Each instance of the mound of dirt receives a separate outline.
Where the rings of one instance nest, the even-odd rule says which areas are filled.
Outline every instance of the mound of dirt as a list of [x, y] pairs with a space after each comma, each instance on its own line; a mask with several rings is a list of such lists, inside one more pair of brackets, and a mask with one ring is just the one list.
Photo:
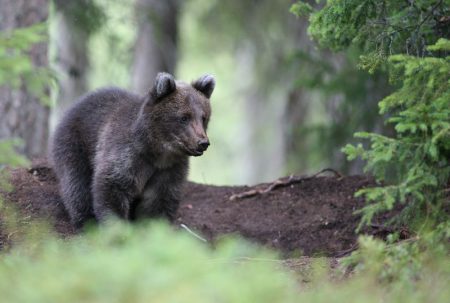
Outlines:
[[[359, 217], [354, 215], [354, 211], [362, 207], [365, 203], [362, 199], [353, 197], [356, 190], [375, 185], [371, 178], [364, 176], [338, 177], [322, 176], [304, 179], [292, 184], [285, 184], [266, 192], [242, 198], [230, 199], [235, 194], [267, 188], [271, 184], [260, 184], [252, 187], [244, 186], [213, 186], [187, 182], [183, 200], [180, 206], [175, 224], [184, 224], [210, 241], [228, 234], [238, 234], [250, 240], [279, 250], [288, 255], [300, 253], [307, 256], [319, 255], [332, 256], [341, 256], [355, 248], [357, 236], [354, 231], [359, 221]], [[22, 216], [45, 219], [54, 223], [55, 230], [63, 237], [73, 235], [75, 231], [70, 224], [57, 190], [57, 183], [54, 173], [45, 161], [38, 161], [29, 169], [16, 169], [11, 171], [11, 181], [15, 188], [13, 192], [6, 194], [7, 201], [17, 206]], [[0, 246], [9, 236], [4, 234], [0, 238]], [[377, 233], [378, 228], [364, 231], [367, 233]], [[387, 218], [378, 218], [381, 223]]]
[[351, 177], [319, 177], [308, 179], [292, 185], [277, 188], [265, 194], [260, 194], [241, 199], [230, 200], [231, 195], [258, 189], [266, 189], [270, 184], [262, 184], [251, 187], [230, 187], [208, 186], [191, 183], [186, 190], [186, 197], [179, 210], [179, 221], [199, 231], [210, 240], [225, 234], [238, 234], [255, 242], [280, 250], [285, 253], [300, 253], [307, 256], [317, 255], [336, 256], [354, 249], [358, 235], [354, 231], [360, 218], [352, 213], [364, 205], [362, 199], [355, 198], [354, 194], [357, 190], [374, 185], [373, 180], [364, 176], [353, 176]]

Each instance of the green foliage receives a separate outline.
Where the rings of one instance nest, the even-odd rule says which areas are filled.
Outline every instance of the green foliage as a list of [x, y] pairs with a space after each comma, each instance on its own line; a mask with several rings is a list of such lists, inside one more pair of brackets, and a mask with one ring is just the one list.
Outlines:
[[38, 97], [44, 103], [48, 105], [50, 101], [47, 93], [52, 74], [48, 68], [35, 66], [30, 57], [29, 53], [33, 46], [39, 43], [47, 40], [47, 23], [41, 23], [28, 27], [15, 29], [11, 31], [0, 32], [0, 85], [8, 85], [14, 89], [18, 89], [24, 82], [30, 93]]
[[27, 159], [23, 156], [16, 153], [15, 147], [20, 146], [22, 143], [20, 139], [1, 139], [0, 142], [0, 190], [10, 190], [11, 188], [7, 180], [6, 165], [10, 167], [14, 167], [27, 165], [29, 163]]
[[336, 50], [343, 50], [351, 45], [359, 47], [363, 53], [359, 66], [373, 72], [381, 63], [389, 65], [390, 80], [400, 88], [379, 103], [380, 113], [389, 116], [387, 122], [395, 127], [396, 137], [388, 137], [377, 134], [361, 132], [355, 136], [370, 140], [371, 146], [366, 148], [361, 145], [347, 145], [343, 150], [350, 160], [360, 157], [367, 161], [366, 171], [371, 171], [379, 181], [385, 182], [382, 186], [362, 190], [358, 194], [373, 202], [360, 211], [363, 215], [360, 226], [370, 222], [376, 213], [392, 209], [397, 202], [406, 204], [400, 217], [402, 222], [411, 222], [412, 215], [430, 217], [444, 216], [441, 205], [444, 201], [445, 188], [450, 176], [449, 161], [450, 91], [448, 79], [450, 72], [449, 57], [445, 57], [448, 50], [448, 40], [441, 38], [448, 36], [447, 16], [449, 11], [448, 1], [436, 0], [426, 0], [409, 2], [393, 1], [382, 1], [336, 0], [327, 2], [325, 6], [311, 14], [310, 34], [323, 46]]
[[5, 302], [47, 302], [51, 301], [80, 302], [239, 302], [295, 302], [295, 288], [294, 279], [268, 262], [252, 262], [251, 259], [260, 260], [273, 260], [274, 256], [242, 242], [230, 241], [222, 242], [214, 252], [189, 235], [178, 233], [165, 225], [157, 224], [134, 226], [117, 222], [78, 238], [67, 241], [51, 239], [41, 240], [41, 244], [32, 248], [24, 246], [0, 257], [0, 291]]
[[[3, 195], [13, 190], [13, 187], [10, 182], [9, 177], [9, 172], [8, 168], [27, 165], [29, 162], [25, 157], [16, 153], [15, 147], [20, 146], [23, 142], [18, 139], [0, 139], [0, 243], [2, 235], [8, 235], [10, 242], [13, 242], [18, 235], [17, 231], [19, 230], [18, 226], [20, 220], [17, 215], [12, 206], [5, 203]], [[0, 245], [0, 249], [5, 249], [6, 243], [1, 243], [5, 245]]]
[[22, 155], [18, 155], [14, 149], [15, 147], [19, 146], [24, 143], [19, 139], [12, 139], [6, 140], [2, 139], [4, 140], [0, 140], [0, 166], [6, 164], [10, 165], [14, 167], [19, 166], [23, 166], [28, 164], [28, 160], [23, 156]]
[[[19, 28], [9, 31], [0, 32], [0, 85], [6, 85], [14, 89], [19, 89], [24, 84], [27, 90], [33, 95], [37, 97], [44, 103], [49, 104], [48, 90], [50, 81], [53, 76], [48, 68], [35, 66], [29, 54], [33, 47], [39, 47], [39, 44], [47, 40], [47, 23], [41, 23], [25, 28]], [[1, 233], [12, 235], [15, 231], [16, 221], [16, 213], [10, 206], [5, 204], [3, 200], [2, 194], [12, 190], [9, 180], [8, 168], [27, 165], [29, 162], [24, 156], [17, 154], [15, 148], [23, 144], [21, 139], [0, 139], [0, 221]], [[13, 230], [14, 232], [8, 233]]]
[[[9, 181], [9, 168], [27, 165], [29, 162], [25, 157], [16, 153], [15, 147], [19, 146], [24, 143], [18, 139], [0, 139], [0, 236], [3, 234], [14, 234], [13, 231], [17, 231], [17, 225], [18, 219], [15, 212], [10, 205], [4, 204], [3, 194], [12, 191], [13, 188]], [[12, 237], [10, 237], [11, 241]]]
[[306, 16], [314, 11], [313, 10], [313, 9], [309, 3], [299, 2], [293, 4], [290, 9], [290, 12], [294, 14], [298, 17]]
[[102, 7], [94, 0], [81, 0], [73, 1], [59, 0], [55, 0], [57, 9], [63, 10], [65, 15], [67, 19], [80, 29], [85, 32], [86, 32], [88, 36], [100, 30], [107, 20], [107, 16]]
[[[381, 113], [389, 113], [391, 117], [387, 120], [394, 125], [398, 136], [391, 138], [377, 134], [357, 133], [358, 137], [370, 140], [370, 148], [366, 149], [359, 145], [355, 146], [347, 145], [344, 149], [350, 160], [360, 156], [367, 161], [366, 170], [371, 171], [378, 180], [390, 183], [389, 185], [358, 191], [358, 195], [364, 195], [368, 201], [374, 202], [360, 211], [363, 215], [362, 224], [369, 223], [376, 213], [392, 209], [397, 201], [406, 205], [400, 218], [404, 222], [409, 222], [420, 213], [435, 218], [446, 216], [442, 211], [447, 184], [450, 176], [450, 88], [448, 78], [450, 71], [450, 58], [425, 57], [421, 58], [403, 55], [394, 55], [389, 58], [392, 78], [400, 83], [400, 88], [379, 103]], [[440, 50], [437, 43], [431, 47], [436, 51]], [[438, 45], [444, 45], [443, 40]]]
[[450, 51], [450, 40], [449, 40], [442, 38], [438, 40], [435, 45], [428, 46], [427, 49], [430, 51], [437, 51], [441, 50], [446, 51]]
[[392, 244], [399, 239], [392, 235], [386, 243], [365, 238], [361, 240], [361, 250], [351, 258], [359, 264], [378, 266], [377, 276], [385, 280], [397, 279], [414, 281], [426, 261], [427, 251], [444, 251], [444, 258], [448, 258], [449, 221], [448, 212], [449, 207], [448, 188], [450, 177], [450, 84], [448, 78], [450, 74], [449, 39], [449, 22], [448, 17], [450, 8], [448, 0], [388, 1], [360, 0], [330, 0], [321, 8], [311, 13], [309, 32], [321, 45], [335, 51], [346, 50], [351, 46], [360, 48], [361, 53], [359, 66], [373, 74], [381, 65], [388, 67], [391, 81], [398, 89], [379, 102], [380, 113], [387, 117], [387, 123], [394, 127], [395, 133], [391, 136], [365, 132], [356, 133], [356, 137], [368, 140], [371, 144], [367, 146], [362, 144], [348, 145], [343, 149], [349, 160], [360, 158], [366, 161], [366, 171], [371, 172], [379, 182], [379, 186], [360, 190], [356, 195], [363, 196], [369, 204], [358, 212], [363, 216], [359, 228], [370, 223], [376, 214], [394, 209], [399, 203], [403, 205], [396, 221], [407, 225], [417, 234], [408, 241]]
[[[420, 237], [418, 236], [399, 241], [399, 235], [396, 233], [388, 236], [386, 242], [369, 237], [361, 237], [359, 240], [360, 249], [344, 260], [344, 264], [348, 266], [354, 266], [357, 273], [365, 273], [370, 272], [373, 276], [377, 277], [383, 282], [399, 281], [407, 285], [412, 281], [416, 281], [420, 279], [424, 279], [431, 263], [432, 265], [436, 260], [444, 260], [447, 256], [450, 246], [447, 240], [450, 236], [450, 222], [445, 222], [436, 226], [434, 230], [427, 230], [422, 232]], [[449, 267], [444, 270], [450, 270]]]
[[444, 37], [449, 36], [448, 16], [450, 11], [449, 0], [390, 1], [366, 0], [334, 0], [327, 2], [325, 6], [311, 15], [309, 31], [312, 37], [325, 47], [330, 48], [336, 51], [345, 49], [351, 45], [358, 45], [371, 59], [378, 57], [385, 58], [392, 54], [401, 53], [412, 54], [420, 57], [427, 53], [426, 46], [435, 42], [436, 35]]
[[[41, 23], [28, 27], [15, 29], [11, 31], [0, 32], [0, 85], [7, 85], [14, 89], [18, 89], [21, 85], [25, 84], [28, 90], [34, 95], [38, 97], [44, 102], [50, 102], [47, 93], [51, 73], [47, 68], [35, 66], [29, 54], [33, 46], [47, 40], [47, 23]], [[11, 189], [6, 179], [7, 175], [5, 170], [6, 164], [12, 167], [26, 165], [28, 162], [26, 158], [16, 154], [14, 148], [22, 144], [21, 139], [0, 139], [0, 190]]]
[[[379, 267], [379, 262], [366, 263], [366, 269], [351, 279], [339, 284], [330, 283], [322, 274], [321, 280], [309, 285], [300, 285], [292, 274], [282, 268], [275, 255], [235, 239], [222, 241], [213, 249], [186, 233], [178, 232], [163, 224], [130, 225], [123, 222], [113, 222], [82, 236], [62, 241], [51, 237], [36, 239], [12, 250], [6, 254], [0, 255], [0, 290], [3, 302], [235, 302], [348, 302], [349, 298], [354, 302], [446, 302], [449, 294], [448, 282], [449, 266], [439, 258], [422, 269], [424, 278], [411, 285], [398, 281], [388, 286], [376, 283], [371, 273]], [[371, 242], [366, 244], [374, 258], [367, 261], [378, 260], [379, 242]]]

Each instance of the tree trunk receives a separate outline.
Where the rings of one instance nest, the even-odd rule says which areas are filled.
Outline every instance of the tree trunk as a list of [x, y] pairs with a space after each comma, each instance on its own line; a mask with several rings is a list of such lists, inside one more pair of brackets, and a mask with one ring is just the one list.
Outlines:
[[[311, 106], [312, 94], [306, 89], [302, 88], [297, 85], [291, 85], [285, 97], [286, 101], [284, 109], [283, 122], [283, 136], [286, 146], [285, 151], [286, 167], [287, 173], [304, 173], [306, 169], [310, 167], [309, 158], [304, 156], [305, 153], [311, 153], [311, 149], [307, 142], [307, 138], [302, 130], [307, 124], [308, 116], [308, 112]], [[317, 52], [316, 46], [307, 33], [307, 29], [309, 21], [304, 18], [299, 18], [293, 19], [286, 20], [286, 30], [289, 34], [287, 35], [291, 43], [291, 50], [302, 50], [308, 53]], [[295, 79], [298, 75], [299, 71], [295, 68], [290, 70], [288, 77]], [[293, 83], [292, 79], [290, 82]]]
[[136, 15], [139, 27], [137, 40], [135, 46], [135, 50], [132, 77], [132, 89], [136, 92], [141, 93], [145, 93], [153, 83], [157, 72], [164, 71], [174, 74], [177, 58], [178, 30], [179, 0], [168, 0], [164, 1], [154, 0], [136, 0]]
[[240, 75], [235, 84], [236, 89], [245, 95], [243, 109], [246, 118], [242, 121], [242, 125], [240, 133], [240, 140], [247, 143], [241, 152], [241, 156], [240, 171], [236, 180], [237, 183], [254, 183], [270, 181], [282, 173], [284, 164], [285, 145], [282, 128], [277, 126], [282, 125], [283, 114], [282, 109], [284, 108], [272, 100], [281, 99], [278, 92], [267, 92], [261, 93], [262, 89], [255, 71], [256, 67], [257, 49], [250, 43], [242, 43], [236, 54], [236, 73]]
[[62, 0], [57, 0], [55, 3], [56, 11], [55, 15], [56, 31], [54, 34], [54, 44], [56, 48], [55, 69], [58, 74], [58, 81], [59, 89], [56, 106], [52, 109], [51, 122], [52, 129], [61, 115], [76, 99], [87, 91], [87, 74], [89, 67], [88, 52], [87, 47], [89, 36], [88, 29], [79, 24], [70, 14], [72, 9], [82, 9], [81, 5], [87, 6], [81, 3]]
[[[45, 155], [48, 137], [48, 126], [49, 108], [41, 103], [39, 99], [32, 95], [28, 89], [26, 83], [22, 82], [20, 88], [15, 90], [6, 85], [0, 87], [0, 138], [3, 139], [18, 137], [24, 141], [24, 146], [17, 150], [29, 157], [33, 157]], [[17, 28], [27, 27], [47, 20], [48, 16], [48, 0], [0, 0], [0, 31], [8, 31]], [[34, 45], [29, 52], [32, 62], [37, 67], [44, 67], [48, 65], [47, 50], [47, 42], [43, 42]]]

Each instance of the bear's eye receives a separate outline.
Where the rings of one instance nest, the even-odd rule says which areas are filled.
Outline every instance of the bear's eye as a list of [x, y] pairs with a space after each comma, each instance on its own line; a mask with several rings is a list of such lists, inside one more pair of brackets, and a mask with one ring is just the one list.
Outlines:
[[186, 123], [188, 122], [190, 118], [189, 115], [184, 115], [179, 118], [179, 119], [181, 123]]
[[205, 126], [206, 124], [206, 117], [204, 116], [202, 116], [202, 121]]

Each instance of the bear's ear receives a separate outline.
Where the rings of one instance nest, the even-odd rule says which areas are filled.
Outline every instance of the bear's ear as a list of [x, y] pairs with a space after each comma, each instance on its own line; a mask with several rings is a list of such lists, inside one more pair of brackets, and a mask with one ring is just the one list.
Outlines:
[[197, 90], [204, 94], [207, 98], [210, 98], [215, 87], [215, 80], [213, 76], [209, 75], [204, 75], [197, 80], [193, 82], [192, 83], [191, 85]]
[[171, 74], [163, 72], [161, 72], [157, 74], [153, 88], [151, 89], [151, 93], [154, 98], [155, 102], [156, 101], [168, 95], [176, 90], [176, 86], [174, 77]]

